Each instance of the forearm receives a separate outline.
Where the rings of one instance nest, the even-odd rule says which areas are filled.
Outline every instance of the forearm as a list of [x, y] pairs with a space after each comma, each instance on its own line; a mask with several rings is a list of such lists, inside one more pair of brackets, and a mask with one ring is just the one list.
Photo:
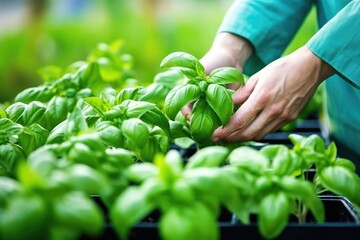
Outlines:
[[253, 52], [253, 48], [249, 41], [239, 36], [230, 33], [222, 32], [217, 35], [210, 49], [204, 56], [201, 60], [202, 63], [205, 67], [207, 72], [220, 67], [229, 66], [234, 67], [242, 71], [243, 68], [246, 62]]

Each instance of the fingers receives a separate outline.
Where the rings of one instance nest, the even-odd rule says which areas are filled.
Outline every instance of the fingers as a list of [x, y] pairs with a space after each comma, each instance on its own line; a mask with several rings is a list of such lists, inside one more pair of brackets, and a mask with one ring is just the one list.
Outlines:
[[191, 104], [186, 105], [181, 111], [181, 112], [185, 118], [189, 121], [190, 121], [191, 114], [193, 106], [192, 102]]
[[274, 116], [273, 118], [269, 117], [269, 114], [264, 111], [262, 111], [256, 116], [247, 123], [249, 124], [243, 123], [246, 127], [240, 128], [236, 128], [233, 123], [229, 123], [224, 129], [218, 128], [215, 132], [212, 139], [213, 141], [215, 140], [229, 143], [233, 143], [241, 141], [256, 140], [260, 140], [266, 135], [271, 132], [273, 132], [279, 129], [283, 126], [289, 121], [283, 120]]
[[230, 119], [227, 125], [222, 128], [220, 128], [216, 129], [212, 137], [212, 141], [216, 142], [220, 140], [231, 141], [232, 143], [234, 139], [230, 136], [235, 133], [239, 131], [242, 131], [250, 125], [251, 123], [257, 116], [260, 112], [262, 108], [260, 107], [256, 107], [256, 105], [250, 99], [242, 105], [238, 110]]
[[250, 78], [244, 86], [239, 87], [237, 91], [233, 94], [233, 100], [236, 105], [244, 103], [249, 97], [253, 91], [258, 81], [258, 78], [259, 74], [257, 73]]

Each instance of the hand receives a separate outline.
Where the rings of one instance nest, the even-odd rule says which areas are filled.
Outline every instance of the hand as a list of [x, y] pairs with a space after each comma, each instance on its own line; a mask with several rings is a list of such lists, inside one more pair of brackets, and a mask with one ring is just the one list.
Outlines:
[[[246, 61], [250, 56], [253, 50], [251, 44], [245, 39], [230, 33], [222, 32], [224, 33], [219, 33], [215, 39], [211, 48], [200, 60], [205, 68], [207, 75], [213, 70], [222, 67], [234, 67], [241, 71]], [[192, 109], [192, 104], [189, 104], [181, 110], [182, 113], [189, 122]], [[236, 84], [232, 84], [227, 87], [235, 90], [239, 88], [240, 85]]]
[[277, 130], [287, 123], [296, 118], [301, 110], [313, 95], [321, 82], [328, 77], [335, 73], [334, 69], [315, 55], [305, 47], [303, 47], [287, 56], [276, 60], [254, 75], [249, 79], [246, 85], [238, 89], [233, 96], [234, 104], [243, 104], [232, 117], [227, 125], [223, 128], [218, 128], [214, 133], [212, 139], [214, 141], [233, 142], [262, 139], [268, 133]]

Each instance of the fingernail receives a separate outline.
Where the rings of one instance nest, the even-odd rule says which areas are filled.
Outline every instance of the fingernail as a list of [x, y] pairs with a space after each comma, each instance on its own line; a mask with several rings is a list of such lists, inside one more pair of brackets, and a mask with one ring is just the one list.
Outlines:
[[214, 142], [218, 142], [220, 139], [217, 137], [213, 137], [215, 138], [212, 138], [213, 143]]

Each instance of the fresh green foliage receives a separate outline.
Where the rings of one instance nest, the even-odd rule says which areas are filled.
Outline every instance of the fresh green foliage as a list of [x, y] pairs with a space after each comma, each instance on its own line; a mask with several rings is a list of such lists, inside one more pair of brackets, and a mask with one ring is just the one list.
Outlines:
[[[359, 207], [360, 178], [355, 172], [355, 166], [351, 161], [339, 157], [334, 143], [327, 145], [319, 135], [308, 136], [290, 135], [293, 148], [280, 145], [255, 146], [252, 142], [220, 146], [211, 146], [210, 138], [216, 128], [227, 124], [235, 108], [232, 99], [232, 91], [226, 88], [226, 84], [237, 82], [244, 85], [242, 74], [234, 68], [219, 68], [207, 75], [205, 69], [195, 57], [186, 53], [175, 52], [165, 57], [160, 66], [169, 70], [155, 76], [154, 83], [148, 86], [140, 86], [132, 77], [132, 59], [128, 54], [119, 55], [120, 41], [109, 45], [101, 44], [92, 52], [87, 60], [74, 63], [64, 70], [52, 66], [42, 70], [44, 83], [37, 87], [27, 89], [20, 93], [13, 102], [0, 105], [0, 239], [78, 239], [84, 236], [98, 237], [104, 229], [105, 219], [109, 219], [120, 238], [128, 238], [132, 227], [156, 211], [160, 212], [159, 233], [163, 239], [220, 239], [220, 231], [217, 221], [223, 207], [232, 213], [244, 224], [250, 223], [250, 215], [257, 215], [259, 231], [264, 238], [277, 238], [287, 225], [289, 216], [293, 215], [303, 224], [309, 210], [318, 222], [324, 222], [324, 207], [319, 196], [325, 191], [346, 197]], [[178, 150], [169, 150], [174, 142], [186, 146], [196, 143], [201, 147], [195, 154], [185, 159]], [[105, 217], [97, 204], [93, 201], [94, 195], [104, 202], [109, 215]], [[185, 105], [192, 105], [192, 112], [188, 121], [180, 112]], [[309, 172], [315, 172], [310, 179]]]
[[179, 85], [171, 90], [167, 96], [166, 95], [164, 110], [167, 116], [172, 120], [174, 120], [179, 111], [188, 104], [194, 104], [194, 108], [190, 117], [190, 131], [192, 136], [195, 140], [203, 145], [211, 145], [210, 138], [215, 129], [220, 126], [225, 126], [234, 112], [234, 106], [230, 92], [226, 88], [226, 84], [235, 83], [244, 84], [244, 79], [242, 74], [235, 68], [225, 67], [213, 70], [209, 75], [206, 75], [204, 67], [197, 58], [187, 53], [181, 52], [174, 52], [164, 58], [161, 64], [162, 68], [179, 71], [186, 77], [185, 83]]

